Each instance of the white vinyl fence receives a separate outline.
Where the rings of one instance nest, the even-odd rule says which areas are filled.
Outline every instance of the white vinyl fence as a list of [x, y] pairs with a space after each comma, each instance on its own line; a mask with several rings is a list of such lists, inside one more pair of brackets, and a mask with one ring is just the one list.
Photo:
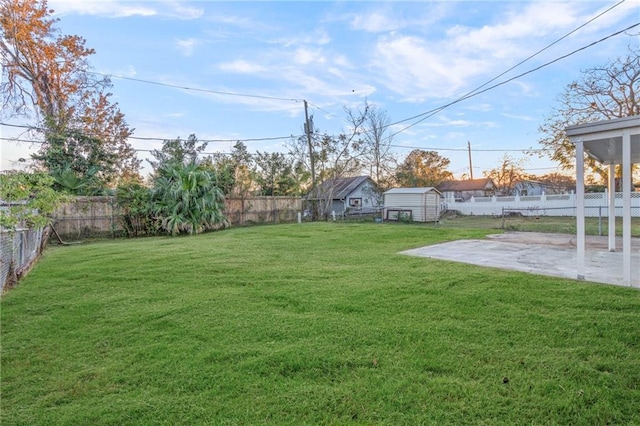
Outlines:
[[[468, 201], [456, 201], [452, 199], [444, 199], [443, 210], [456, 211], [464, 215], [497, 216], [516, 213], [525, 216], [576, 216], [576, 194], [544, 195], [532, 196], [484, 197], [473, 197]], [[608, 193], [585, 193], [585, 217], [602, 217], [608, 215]], [[631, 196], [631, 216], [640, 218], [640, 192], [633, 192]], [[616, 193], [615, 200], [617, 217], [622, 215], [622, 193]]]

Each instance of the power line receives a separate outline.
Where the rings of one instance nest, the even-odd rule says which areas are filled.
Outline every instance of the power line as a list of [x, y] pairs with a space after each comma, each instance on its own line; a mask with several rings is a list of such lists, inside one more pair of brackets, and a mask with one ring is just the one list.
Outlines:
[[[486, 149], [474, 149], [473, 152], [532, 152], [534, 153], [547, 151], [549, 150], [544, 148], [540, 149], [534, 149], [530, 148], [522, 149], [513, 148], [509, 149], [490, 148]], [[444, 151], [467, 152], [469, 148], [449, 148], [427, 147], [423, 147], [400, 145], [393, 145], [393, 143], [390, 147], [398, 148], [413, 149], [427, 150], [436, 151]]]
[[519, 62], [515, 65], [478, 87], [472, 90], [463, 96], [467, 96], [477, 91], [511, 71], [555, 45], [597, 19], [609, 12], [620, 5], [627, 0], [621, 0], [621, 1], [607, 9], [558, 39]]
[[179, 89], [184, 90], [201, 92], [229, 96], [243, 97], [263, 99], [284, 101], [291, 102], [301, 102], [303, 99], [288, 98], [276, 97], [263, 95], [247, 94], [231, 92], [219, 91], [210, 89], [192, 88], [194, 87], [183, 86], [136, 78], [103, 73], [88, 71], [84, 71], [87, 73], [106, 77], [132, 81]]
[[424, 117], [419, 120], [387, 137], [390, 138], [420, 123], [441, 111], [453, 105], [491, 90], [539, 70], [552, 64], [575, 54], [576, 53], [591, 47], [638, 26], [640, 26], [640, 23], [636, 23], [622, 30], [616, 32], [575, 50], [569, 53], [552, 60], [532, 69], [496, 84], [479, 91], [475, 90], [453, 101], [441, 106], [405, 119], [387, 125], [387, 127], [405, 122], [420, 117]]
[[[0, 137], [0, 140], [23, 143], [44, 144], [46, 143], [43, 141], [32, 140], [16, 138], [12, 138]], [[233, 153], [229, 152], [215, 151], [217, 152], [202, 152], [198, 153], [199, 156], [204, 155], [233, 155]], [[138, 152], [151, 152], [158, 151], [155, 149], [150, 149], [132, 148], [133, 151]], [[286, 153], [282, 153], [278, 152], [277, 154], [288, 156], [292, 156], [295, 154]], [[246, 153], [251, 157], [256, 157], [260, 154]]]
[[[224, 139], [198, 139], [198, 142], [209, 143], [221, 143], [244, 142], [269, 141], [289, 139], [299, 137], [302, 135], [289, 135], [283, 136], [257, 138], [248, 138], [240, 139], [242, 138]], [[9, 127], [20, 128], [39, 131], [46, 131], [46, 129], [28, 125], [22, 125], [0, 122], [0, 125]], [[127, 139], [150, 141], [157, 141], [174, 140], [178, 138], [144, 137], [129, 136]]]
[[[470, 97], [477, 91], [523, 64], [537, 56], [584, 27], [612, 10], [626, 1], [626, 0], [621, 1], [605, 10], [558, 39], [524, 59], [508, 69], [462, 96], [453, 102], [411, 117], [391, 123], [384, 127], [389, 127], [395, 125], [420, 117], [423, 115], [430, 114], [427, 118], [444, 109], [449, 106], [466, 99]], [[309, 104], [322, 111], [330, 115], [339, 119], [345, 120], [332, 113], [321, 108], [309, 102]], [[390, 138], [419, 123], [419, 121], [389, 136]], [[488, 89], [492, 89], [513, 80], [508, 80], [492, 87]], [[519, 78], [534, 70], [527, 72], [513, 78]], [[483, 93], [485, 91], [477, 93]]]

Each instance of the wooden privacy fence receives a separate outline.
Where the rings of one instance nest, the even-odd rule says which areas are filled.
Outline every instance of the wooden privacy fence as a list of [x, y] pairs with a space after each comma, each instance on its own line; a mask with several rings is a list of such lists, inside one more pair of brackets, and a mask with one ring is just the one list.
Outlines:
[[[54, 225], [56, 230], [61, 237], [71, 239], [86, 238], [92, 236], [101, 236], [118, 237], [123, 234], [122, 216], [114, 197], [78, 197], [74, 200], [61, 205], [54, 214]], [[225, 214], [232, 225], [242, 225], [266, 223], [276, 223], [293, 222], [297, 220], [297, 214], [302, 211], [302, 198], [298, 197], [250, 197], [243, 199], [225, 199]]]

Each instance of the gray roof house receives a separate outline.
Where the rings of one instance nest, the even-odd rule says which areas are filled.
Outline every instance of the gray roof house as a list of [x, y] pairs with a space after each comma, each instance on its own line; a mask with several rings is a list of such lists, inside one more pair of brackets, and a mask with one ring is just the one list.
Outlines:
[[319, 187], [317, 192], [318, 196], [314, 197], [310, 195], [308, 198], [313, 199], [323, 200], [326, 208], [325, 214], [330, 214], [332, 210], [337, 214], [341, 214], [353, 212], [358, 212], [362, 213], [373, 212], [382, 207], [381, 196], [377, 186], [372, 179], [367, 176], [352, 177], [326, 180]]

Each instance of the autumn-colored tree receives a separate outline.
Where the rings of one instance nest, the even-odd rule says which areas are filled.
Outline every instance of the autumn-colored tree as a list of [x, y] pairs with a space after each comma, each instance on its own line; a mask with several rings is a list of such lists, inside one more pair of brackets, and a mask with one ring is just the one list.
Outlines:
[[[640, 48], [636, 42], [629, 47], [626, 56], [618, 58], [603, 66], [599, 66], [583, 71], [580, 79], [569, 84], [559, 99], [558, 105], [553, 110], [539, 130], [546, 135], [540, 142], [544, 149], [544, 154], [558, 163], [565, 170], [573, 169], [575, 162], [575, 148], [566, 135], [565, 130], [568, 126], [604, 120], [640, 115]], [[609, 167], [603, 167], [590, 157], [585, 156], [587, 170], [598, 175], [606, 182]]]
[[409, 153], [409, 154], [396, 170], [396, 181], [399, 186], [406, 187], [434, 187], [446, 180], [452, 180], [453, 174], [446, 169], [450, 163], [450, 159], [440, 156], [437, 152], [415, 149]]
[[[103, 181], [111, 182], [121, 174], [136, 174], [140, 164], [127, 140], [132, 133], [117, 105], [109, 100], [110, 94], [106, 91], [111, 85], [109, 78], [100, 78], [92, 72], [87, 59], [96, 52], [92, 49], [85, 47], [85, 39], [76, 35], [61, 35], [55, 25], [58, 19], [52, 18], [53, 11], [48, 8], [46, 0], [0, 0], [0, 49], [2, 53], [3, 78], [0, 87], [3, 115], [35, 115], [41, 128], [46, 128], [44, 142], [38, 156], [46, 157], [51, 149], [58, 151], [66, 148], [55, 144], [67, 139], [70, 132], [82, 132], [86, 137], [99, 139], [101, 149], [111, 152], [118, 160], [113, 171], [103, 170], [102, 164], [97, 164]], [[67, 165], [57, 164], [57, 169], [63, 169]]]
[[500, 195], [510, 195], [518, 182], [529, 179], [524, 167], [524, 159], [514, 159], [506, 153], [503, 157], [499, 166], [493, 169], [483, 172], [485, 176], [492, 179], [496, 187], [496, 193]]

